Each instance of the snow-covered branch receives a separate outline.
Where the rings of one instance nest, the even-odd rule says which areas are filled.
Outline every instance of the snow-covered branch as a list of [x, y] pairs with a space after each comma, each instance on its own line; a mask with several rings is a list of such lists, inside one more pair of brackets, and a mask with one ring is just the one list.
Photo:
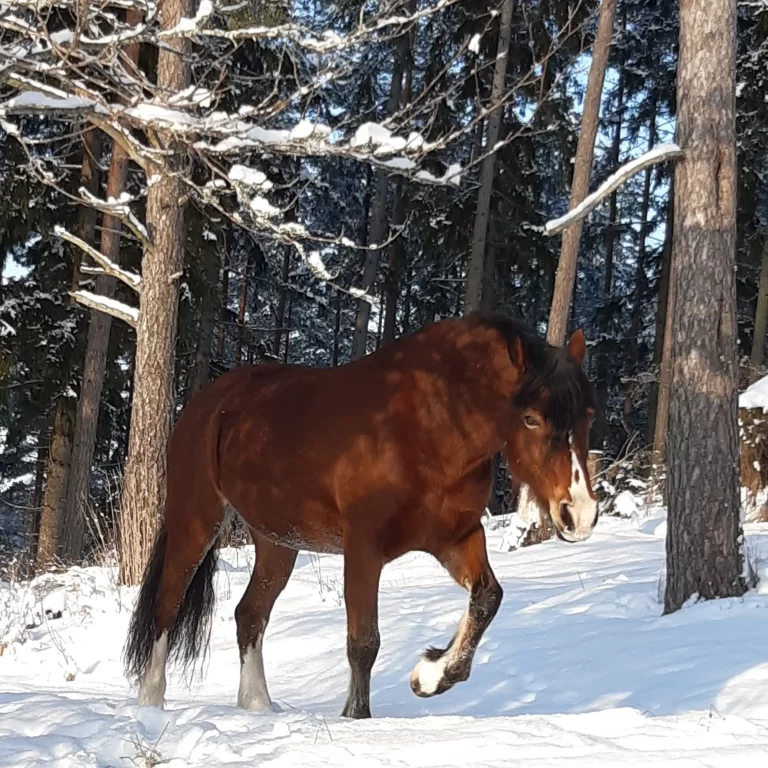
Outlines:
[[78, 302], [94, 310], [100, 311], [122, 320], [135, 329], [137, 327], [139, 315], [139, 310], [135, 308], [111, 298], [105, 297], [88, 291], [80, 290], [70, 292], [70, 296]]
[[96, 262], [106, 273], [119, 280], [140, 294], [141, 290], [141, 277], [131, 272], [126, 271], [81, 239], [71, 233], [61, 226], [57, 225], [54, 229], [55, 234], [65, 240], [75, 245]]
[[675, 143], [659, 145], [645, 154], [625, 164], [603, 182], [597, 190], [589, 195], [579, 204], [563, 216], [546, 223], [544, 230], [546, 235], [554, 235], [562, 231], [575, 222], [583, 219], [601, 203], [604, 199], [638, 173], [663, 161], [682, 158], [684, 153]]

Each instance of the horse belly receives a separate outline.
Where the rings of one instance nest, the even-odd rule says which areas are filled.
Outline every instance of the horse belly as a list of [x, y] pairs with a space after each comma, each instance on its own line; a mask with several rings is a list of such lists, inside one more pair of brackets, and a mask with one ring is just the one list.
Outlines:
[[293, 549], [327, 553], [343, 553], [343, 537], [341, 521], [330, 505], [315, 504], [306, 502], [298, 504], [295, 500], [284, 499], [281, 503], [276, 500], [267, 501], [266, 493], [257, 502], [246, 499], [229, 499], [230, 504], [239, 514], [252, 531], [274, 543]]

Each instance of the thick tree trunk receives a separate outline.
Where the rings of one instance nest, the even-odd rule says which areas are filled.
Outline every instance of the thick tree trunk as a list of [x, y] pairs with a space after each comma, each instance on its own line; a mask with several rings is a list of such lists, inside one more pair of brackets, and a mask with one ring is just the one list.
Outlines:
[[70, 466], [75, 409], [76, 404], [73, 398], [62, 395], [57, 399], [49, 449], [46, 463], [45, 482], [42, 503], [36, 560], [36, 568], [38, 572], [44, 571], [56, 558], [58, 554], [62, 518], [61, 513], [66, 492], [66, 487]]
[[[570, 199], [570, 209], [579, 204], [588, 194], [596, 137], [599, 124], [599, 110], [613, 31], [617, 0], [602, 0], [599, 12], [598, 30], [596, 35], [584, 102], [580, 133], [575, 160]], [[558, 346], [564, 344], [576, 273], [577, 260], [582, 222], [573, 222], [563, 233], [560, 259], [556, 273], [554, 291], [547, 332], [547, 340]]]
[[501, 13], [498, 45], [491, 94], [491, 106], [493, 110], [487, 120], [487, 134], [484, 149], [486, 154], [481, 164], [478, 195], [472, 235], [470, 256], [467, 271], [464, 300], [464, 312], [467, 314], [481, 309], [486, 259], [486, 245], [493, 187], [496, 157], [495, 147], [498, 143], [504, 109], [500, 106], [505, 94], [505, 84], [514, 6], [514, 0], [505, 0]]
[[675, 285], [673, 363], [669, 421], [669, 503], [665, 613], [676, 611], [694, 594], [704, 599], [741, 596], [745, 590], [741, 541], [737, 383], [737, 338], [735, 278], [736, 256], [736, 206], [735, 95], [736, 0], [682, 0], [680, 18], [680, 47], [677, 78], [677, 142], [686, 156], [676, 167], [674, 251], [673, 265]]
[[762, 375], [766, 337], [766, 333], [768, 326], [768, 230], [765, 231], [762, 252], [762, 258], [757, 300], [754, 321], [754, 332], [751, 351], [750, 368], [750, 383], [754, 382]]
[[[386, 241], [388, 232], [387, 202], [388, 198], [389, 177], [386, 171], [378, 170], [375, 175], [376, 179], [375, 192], [371, 212], [371, 220], [368, 243], [379, 247]], [[395, 58], [386, 112], [388, 116], [394, 115], [399, 108], [404, 75], [409, 49], [409, 34], [404, 34], [397, 41], [395, 47]], [[366, 352], [371, 304], [363, 299], [358, 299], [351, 358], [354, 360], [362, 358]], [[370, 294], [372, 290], [378, 269], [380, 248], [376, 248], [367, 252], [361, 288]]]
[[[172, 422], [174, 362], [177, 330], [179, 285], [183, 262], [185, 186], [177, 174], [183, 173], [183, 147], [177, 145], [172, 134], [160, 133], [157, 141], [167, 153], [168, 167], [156, 171], [157, 180], [149, 188], [147, 200], [147, 218], [152, 244], [145, 251], [142, 262], [142, 288], [137, 335], [134, 396], [128, 459], [124, 479], [120, 539], [120, 583], [135, 584], [139, 582], [151, 550], [157, 526], [164, 508], [166, 485], [166, 450]], [[189, 42], [170, 38], [158, 54], [157, 73], [158, 90], [166, 98], [186, 88], [190, 80]], [[192, 15], [192, 3], [188, 0], [161, 0], [159, 13], [161, 29], [171, 29], [184, 17]]]
[[213, 339], [218, 303], [217, 296], [217, 288], [219, 269], [219, 259], [215, 248], [206, 247], [204, 252], [205, 264], [205, 283], [201, 300], [201, 312], [199, 329], [192, 375], [187, 395], [187, 403], [210, 379], [210, 367], [212, 355]]

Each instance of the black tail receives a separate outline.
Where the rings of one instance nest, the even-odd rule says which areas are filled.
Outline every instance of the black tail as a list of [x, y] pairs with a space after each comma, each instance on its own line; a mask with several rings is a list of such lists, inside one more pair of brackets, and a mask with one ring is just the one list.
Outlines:
[[[214, 540], [202, 561], [197, 568], [178, 608], [176, 620], [168, 635], [168, 661], [180, 660], [185, 673], [194, 667], [194, 663], [207, 648], [210, 636], [211, 620], [215, 603], [213, 580], [217, 564], [217, 552]], [[158, 536], [144, 574], [140, 591], [133, 613], [123, 654], [125, 670], [128, 677], [134, 679], [141, 676], [149, 663], [154, 643], [157, 639], [155, 624], [155, 607], [167, 546], [167, 533], [163, 528]]]

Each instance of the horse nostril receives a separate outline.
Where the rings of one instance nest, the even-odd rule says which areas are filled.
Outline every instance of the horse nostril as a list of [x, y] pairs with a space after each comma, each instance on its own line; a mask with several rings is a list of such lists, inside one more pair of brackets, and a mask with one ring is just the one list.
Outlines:
[[575, 531], [575, 526], [574, 521], [567, 504], [563, 503], [560, 510], [562, 522], [564, 526], [566, 531], [571, 532]]

